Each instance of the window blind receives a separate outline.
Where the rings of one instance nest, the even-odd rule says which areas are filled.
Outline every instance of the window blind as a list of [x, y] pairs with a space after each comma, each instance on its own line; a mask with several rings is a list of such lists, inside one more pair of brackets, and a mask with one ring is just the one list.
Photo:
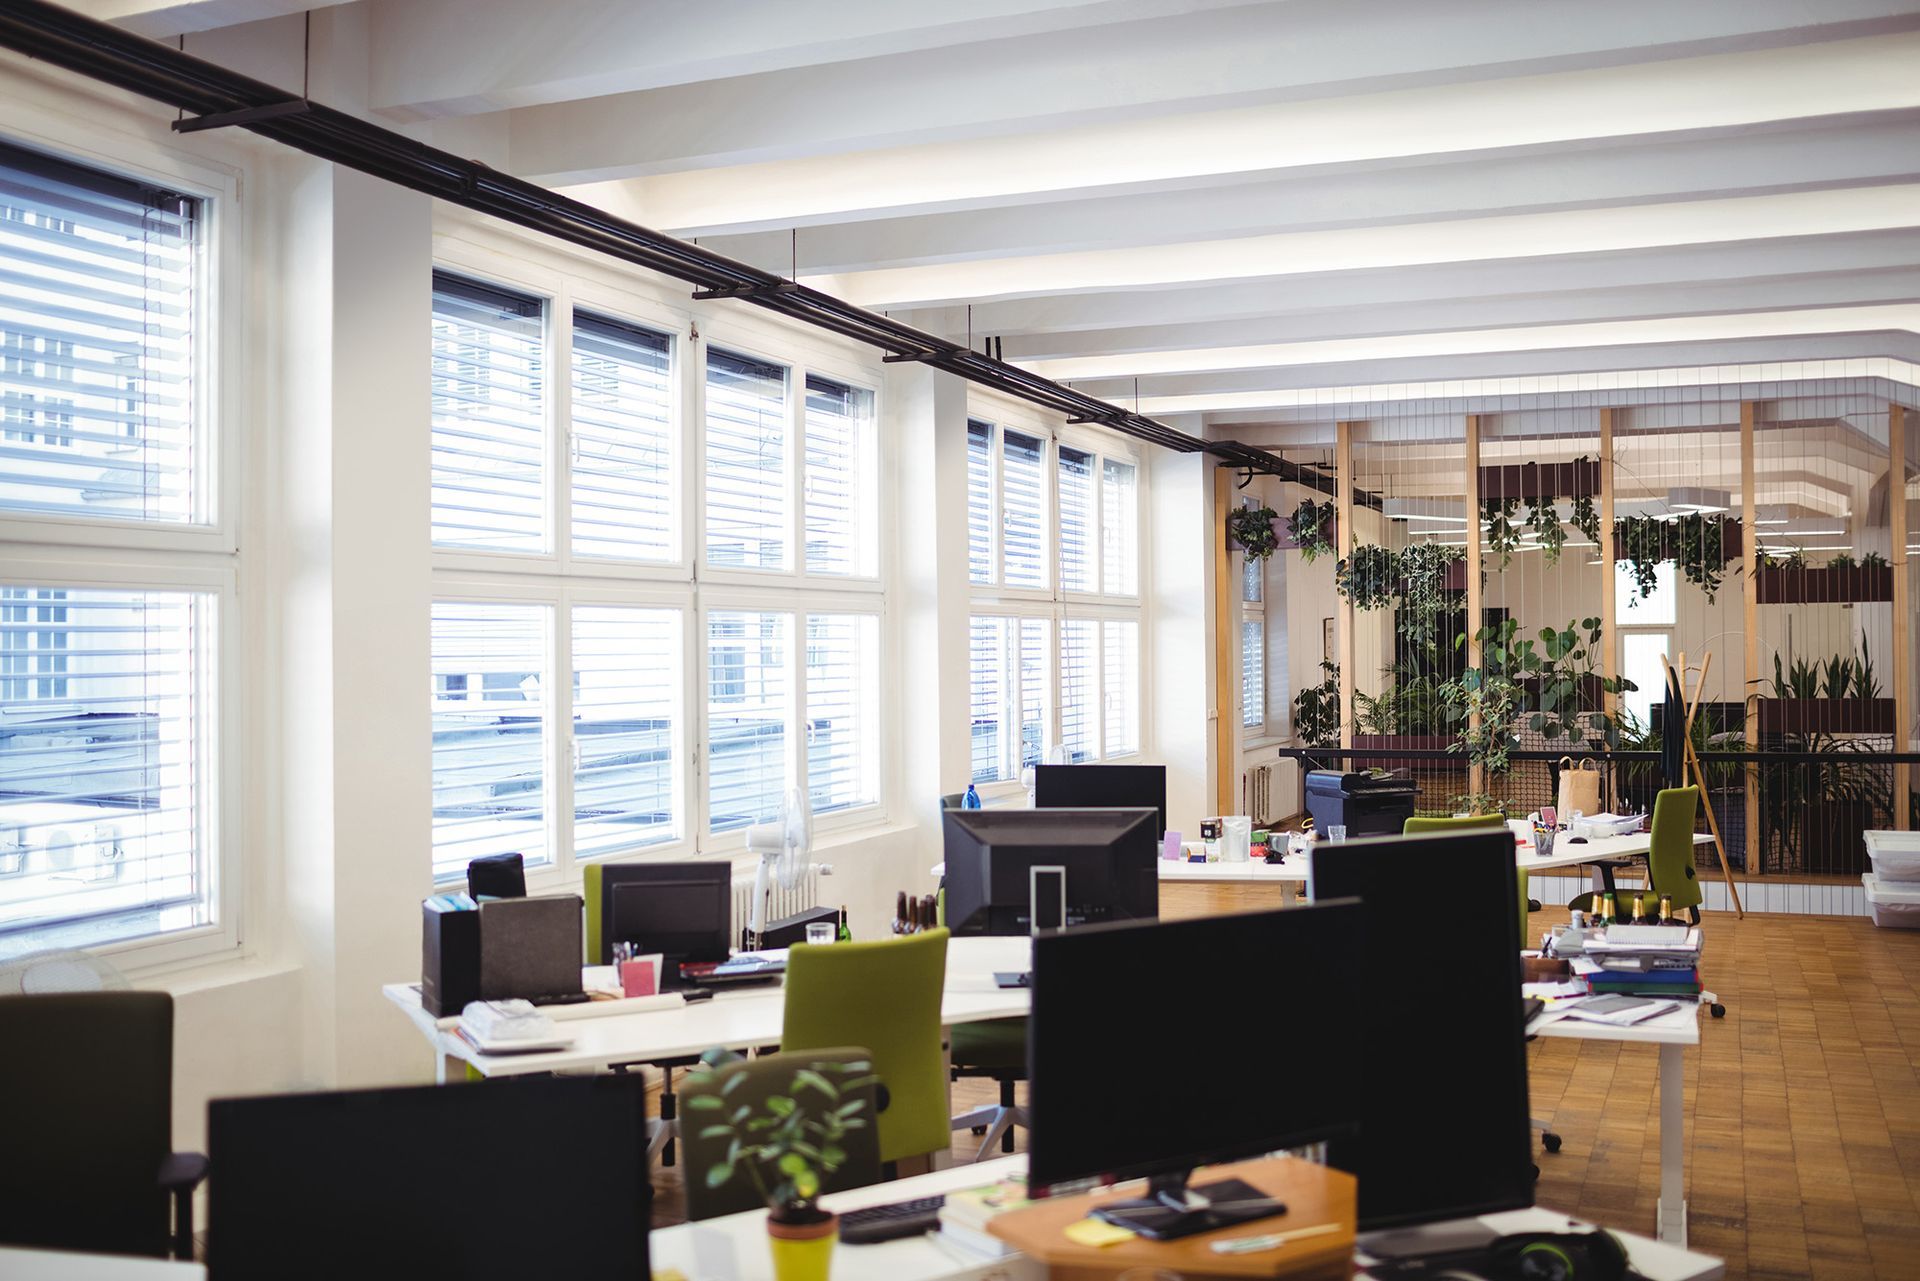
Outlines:
[[1095, 702], [1099, 645], [1097, 622], [1069, 619], [1060, 624], [1060, 669], [1061, 741], [1067, 750], [1071, 764], [1098, 759], [1099, 710]]
[[546, 863], [546, 725], [550, 710], [544, 685], [550, 606], [535, 605], [435, 602], [430, 621], [433, 829], [433, 870], [436, 877], [458, 876], [473, 857], [519, 851], [529, 865]]
[[1048, 670], [1050, 664], [1049, 641], [1050, 622], [1046, 619], [1022, 618], [1015, 621], [1018, 631], [1018, 659], [1020, 678], [1020, 740], [1018, 746], [1018, 761], [1021, 768], [1042, 763], [1050, 735], [1048, 728], [1049, 688]]
[[787, 725], [792, 701], [786, 663], [790, 616], [784, 613], [726, 612], [710, 613], [707, 628], [708, 703], [705, 769], [707, 778], [708, 826], [713, 833], [729, 831], [776, 818], [788, 786]]
[[585, 605], [572, 610], [574, 777], [574, 849], [577, 857], [592, 857], [669, 841], [683, 834], [677, 803], [678, 720], [682, 677], [682, 616], [679, 610]]
[[545, 350], [542, 301], [436, 270], [433, 277], [432, 364], [432, 527], [434, 543], [444, 547], [525, 553], [545, 552]]
[[873, 804], [878, 799], [875, 737], [878, 727], [874, 685], [878, 644], [878, 617], [871, 615], [808, 615], [806, 658], [806, 750], [808, 790], [815, 814]]
[[1057, 452], [1060, 586], [1065, 591], [1091, 592], [1095, 588], [1093, 550], [1094, 525], [1095, 521], [1093, 455], [1061, 445]]
[[1103, 666], [1104, 750], [1107, 757], [1130, 754], [1139, 750], [1139, 623], [1131, 620], [1109, 620], [1102, 623]]
[[192, 523], [210, 518], [196, 501], [195, 410], [196, 317], [201, 208], [198, 200], [0, 144], [0, 514]]
[[786, 369], [715, 348], [708, 348], [706, 366], [705, 534], [707, 558], [712, 565], [736, 568], [779, 570], [787, 568], [786, 442], [787, 438]]
[[1265, 691], [1265, 625], [1262, 621], [1243, 620], [1241, 628], [1242, 698], [1242, 726], [1248, 728], [1264, 728], [1266, 720]]
[[968, 425], [967, 477], [968, 489], [968, 565], [970, 582], [990, 583], [993, 576], [991, 528], [993, 521], [992, 494], [992, 447], [994, 428], [988, 423], [972, 419]]
[[1243, 603], [1256, 604], [1263, 602], [1264, 590], [1264, 561], [1251, 557], [1243, 557], [1242, 580], [1242, 593]]
[[1138, 501], [1136, 493], [1137, 468], [1134, 464], [1103, 458], [1101, 491], [1102, 511], [1102, 589], [1107, 595], [1138, 595]]
[[873, 393], [810, 374], [806, 380], [804, 525], [806, 534], [805, 567], [808, 573], [869, 576], [874, 572], [873, 543], [865, 516], [865, 478]]
[[1006, 665], [1005, 644], [1006, 629], [1011, 620], [974, 616], [969, 622], [969, 681], [971, 781], [978, 783], [997, 781], [1007, 776], [1005, 738], [1007, 703], [1013, 688]]
[[206, 834], [202, 822], [210, 747], [200, 736], [215, 603], [211, 595], [191, 592], [9, 586], [0, 589], [0, 953], [93, 945], [209, 924], [213, 917]]
[[673, 483], [675, 437], [671, 361], [672, 339], [666, 334], [577, 310], [572, 321], [570, 509], [572, 549], [575, 555], [669, 562], [678, 559], [678, 492]]
[[1046, 588], [1044, 535], [1045, 507], [1043, 467], [1045, 441], [1013, 431], [1005, 431], [1003, 437], [1001, 486], [1002, 498], [1002, 583], [1008, 587]]

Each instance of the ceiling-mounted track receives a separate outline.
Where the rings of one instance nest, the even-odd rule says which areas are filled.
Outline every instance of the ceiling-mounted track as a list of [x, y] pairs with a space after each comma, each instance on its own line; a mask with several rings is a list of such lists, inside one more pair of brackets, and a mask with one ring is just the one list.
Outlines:
[[602, 210], [400, 134], [42, 0], [9, 0], [0, 6], [0, 45], [190, 113], [175, 125], [182, 132], [221, 127], [239, 127], [318, 157], [693, 284], [698, 297], [737, 299], [886, 350], [889, 360], [918, 361], [1067, 416], [1180, 452], [1207, 452], [1227, 463], [1319, 487], [1323, 480], [1313, 472], [1263, 450], [1204, 440], [971, 349], [760, 269], [608, 214]]

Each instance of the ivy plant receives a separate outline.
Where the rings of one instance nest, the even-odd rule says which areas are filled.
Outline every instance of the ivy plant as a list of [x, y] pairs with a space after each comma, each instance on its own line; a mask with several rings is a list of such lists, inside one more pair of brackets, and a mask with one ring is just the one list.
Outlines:
[[1482, 521], [1485, 531], [1485, 547], [1488, 552], [1500, 554], [1500, 569], [1507, 569], [1514, 552], [1520, 547], [1519, 531], [1512, 521], [1518, 510], [1518, 498], [1484, 500], [1482, 507]]
[[1724, 537], [1728, 519], [1718, 515], [1694, 513], [1682, 516], [1675, 522], [1678, 545], [1678, 561], [1684, 576], [1703, 590], [1709, 602], [1713, 601], [1726, 569]]
[[1330, 536], [1335, 515], [1334, 502], [1318, 503], [1311, 499], [1304, 499], [1288, 519], [1288, 534], [1309, 564], [1321, 554], [1333, 554], [1334, 548]]
[[1264, 561], [1277, 549], [1278, 537], [1273, 527], [1278, 513], [1264, 505], [1257, 508], [1235, 508], [1227, 514], [1227, 529], [1232, 538], [1242, 546], [1249, 560]]
[[1597, 511], [1590, 496], [1581, 495], [1571, 499], [1570, 521], [1586, 540], [1598, 547], [1600, 540], [1600, 523]]
[[1557, 564], [1566, 540], [1566, 534], [1559, 520], [1555, 500], [1550, 496], [1530, 498], [1528, 525], [1533, 530], [1544, 553], [1546, 564], [1550, 566]]
[[1321, 684], [1304, 688], [1296, 696], [1294, 702], [1294, 734], [1299, 743], [1313, 747], [1332, 747], [1339, 743], [1342, 723], [1340, 697], [1340, 666], [1324, 658], [1319, 665], [1324, 678]]
[[1362, 543], [1354, 548], [1352, 554], [1337, 563], [1335, 577], [1336, 589], [1358, 610], [1373, 610], [1393, 605], [1397, 597], [1401, 575], [1400, 556], [1389, 548]]
[[1661, 522], [1645, 515], [1616, 519], [1614, 527], [1614, 557], [1627, 563], [1635, 581], [1636, 594], [1630, 605], [1651, 595], [1657, 585], [1657, 565], [1663, 558], [1663, 540]]
[[1429, 648], [1436, 642], [1441, 618], [1457, 606], [1445, 587], [1450, 566], [1465, 560], [1464, 549], [1432, 542], [1410, 544], [1399, 554], [1399, 625], [1408, 638]]

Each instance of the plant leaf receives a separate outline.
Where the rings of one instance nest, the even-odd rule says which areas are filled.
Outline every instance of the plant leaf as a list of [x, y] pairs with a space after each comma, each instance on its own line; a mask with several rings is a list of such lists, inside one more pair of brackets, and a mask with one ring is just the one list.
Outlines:
[[731, 1137], [734, 1132], [732, 1127], [724, 1125], [712, 1125], [703, 1128], [698, 1132], [700, 1138], [707, 1139], [726, 1137]]
[[722, 1098], [717, 1095], [709, 1094], [700, 1094], [686, 1098], [686, 1105], [690, 1110], [699, 1111], [716, 1111], [721, 1109], [724, 1105]]
[[708, 1188], [718, 1188], [730, 1180], [734, 1171], [734, 1166], [730, 1163], [719, 1163], [709, 1168], [706, 1175], [706, 1184]]
[[800, 1087], [809, 1087], [821, 1092], [831, 1099], [838, 1097], [838, 1091], [820, 1072], [809, 1068], [801, 1068], [794, 1073], [793, 1084], [797, 1094]]

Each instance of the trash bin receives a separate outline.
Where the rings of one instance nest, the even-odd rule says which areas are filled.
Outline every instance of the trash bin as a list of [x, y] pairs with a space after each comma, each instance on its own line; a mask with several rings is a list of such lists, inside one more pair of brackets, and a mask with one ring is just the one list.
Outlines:
[[1414, 780], [1390, 776], [1382, 778], [1362, 773], [1344, 773], [1333, 771], [1311, 771], [1306, 778], [1306, 803], [1317, 833], [1324, 834], [1334, 825], [1345, 825], [1349, 838], [1373, 835], [1401, 834], [1406, 820], [1414, 815], [1416, 788]]

